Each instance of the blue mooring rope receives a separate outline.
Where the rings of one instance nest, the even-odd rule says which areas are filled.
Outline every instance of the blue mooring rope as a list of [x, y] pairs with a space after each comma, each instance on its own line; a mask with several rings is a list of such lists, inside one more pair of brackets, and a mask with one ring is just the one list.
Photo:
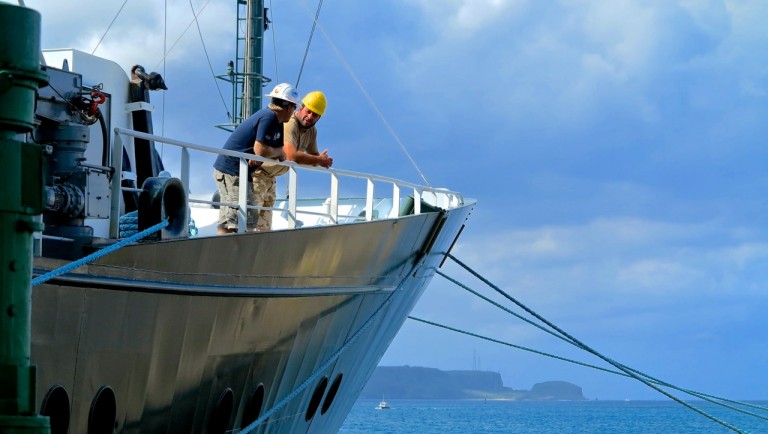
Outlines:
[[73, 270], [92, 261], [108, 254], [158, 231], [164, 228], [169, 224], [167, 220], [165, 220], [149, 228], [135, 234], [101, 250], [95, 252], [87, 256], [33, 279], [30, 285], [33, 287]]
[[604, 355], [590, 347], [540, 315], [507, 293], [451, 254], [448, 252], [447, 256], [464, 269], [511, 302], [556, 332], [556, 335], [575, 346], [599, 358], [618, 369], [628, 376], [644, 384], [689, 409], [735, 432], [742, 433], [746, 432], [708, 413], [703, 410], [698, 408], [667, 391], [663, 390], [659, 386], [668, 384], [641, 372], [628, 367]]
[[[120, 216], [119, 221], [119, 238], [126, 238], [138, 233], [138, 211], [136, 210]], [[199, 236], [199, 231], [193, 218], [190, 215], [188, 225], [188, 233], [190, 238]]]
[[335, 362], [346, 349], [359, 338], [359, 337], [391, 302], [393, 297], [400, 289], [392, 292], [389, 296], [348, 341], [328, 358], [319, 368], [315, 370], [311, 376], [279, 402], [246, 427], [239, 432], [242, 434], [246, 434], [251, 432], [268, 418], [283, 407], [290, 401], [303, 391], [323, 373], [331, 364]]
[[[239, 432], [245, 434], [249, 433], [302, 392], [313, 382], [353, 344], [391, 302], [393, 297], [400, 289], [392, 292], [388, 297], [345, 344], [336, 351], [300, 385], [274, 406], [249, 425]], [[168, 225], [169, 221], [165, 220], [145, 230], [135, 234], [99, 251], [36, 278], [32, 280], [32, 286], [36, 286], [114, 251], [160, 230]]]

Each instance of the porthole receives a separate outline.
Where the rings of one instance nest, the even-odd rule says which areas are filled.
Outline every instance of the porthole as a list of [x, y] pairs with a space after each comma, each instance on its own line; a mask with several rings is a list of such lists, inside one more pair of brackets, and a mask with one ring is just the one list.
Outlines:
[[209, 423], [209, 433], [216, 434], [225, 434], [228, 430], [234, 404], [234, 396], [233, 392], [229, 387], [221, 393], [215, 406], [212, 411]]
[[40, 414], [49, 417], [50, 423], [50, 434], [67, 434], [70, 420], [70, 405], [68, 395], [65, 388], [61, 385], [54, 385], [49, 389], [44, 397], [42, 402]]
[[116, 418], [116, 400], [115, 395], [111, 387], [107, 385], [103, 385], [99, 389], [93, 399], [91, 405], [88, 422], [88, 434], [112, 434], [114, 429]]
[[257, 420], [261, 412], [264, 400], [265, 392], [263, 384], [259, 384], [251, 396], [245, 407], [242, 419], [241, 428], [245, 428], [256, 420]]
[[319, 406], [326, 388], [328, 384], [328, 377], [324, 376], [320, 382], [317, 386], [312, 396], [307, 410], [306, 417], [306, 421], [310, 421], [314, 416]]
[[328, 410], [333, 402], [338, 391], [343, 377], [343, 373], [339, 373], [331, 385], [325, 398], [321, 410], [321, 415], [324, 415]]

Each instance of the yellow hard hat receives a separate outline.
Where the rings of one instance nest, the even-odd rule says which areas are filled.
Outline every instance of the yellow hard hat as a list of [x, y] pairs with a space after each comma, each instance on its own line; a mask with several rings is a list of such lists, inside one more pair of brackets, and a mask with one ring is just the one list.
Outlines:
[[313, 91], [306, 94], [302, 100], [302, 104], [307, 108], [313, 112], [321, 116], [324, 115], [327, 105], [327, 101], [325, 96], [322, 92], [318, 91]]

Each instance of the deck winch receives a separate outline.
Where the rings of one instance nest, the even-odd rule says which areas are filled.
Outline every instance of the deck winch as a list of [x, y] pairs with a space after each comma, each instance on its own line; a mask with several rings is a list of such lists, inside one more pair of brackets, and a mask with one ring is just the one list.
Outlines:
[[[72, 259], [83, 256], [83, 252], [93, 239], [93, 229], [84, 223], [86, 218], [106, 219], [110, 218], [110, 183], [113, 170], [105, 164], [109, 161], [108, 118], [99, 110], [99, 105], [108, 101], [108, 97], [98, 89], [84, 86], [81, 75], [67, 71], [53, 68], [45, 68], [50, 76], [50, 85], [40, 90], [36, 110], [37, 125], [33, 133], [34, 141], [44, 146], [45, 157], [45, 198], [43, 254], [62, 257], [61, 252], [69, 252], [63, 258]], [[91, 139], [90, 126], [97, 122], [102, 122], [102, 140]], [[102, 161], [101, 165], [85, 162], [89, 160]], [[63, 242], [70, 247], [65, 249], [60, 248]], [[102, 145], [93, 150], [94, 143]]]
[[[126, 103], [136, 130], [151, 133], [151, 119], [148, 90], [168, 89], [158, 73], [146, 73], [140, 65], [133, 66], [131, 82], [125, 82], [124, 92], [129, 99], [121, 100], [122, 95], [108, 94], [103, 83], [86, 85], [82, 75], [69, 70], [70, 63], [65, 59], [60, 69], [49, 66], [44, 67], [50, 78], [50, 84], [38, 92], [35, 114], [35, 126], [32, 136], [35, 143], [42, 145], [44, 154], [45, 178], [43, 196], [44, 203], [42, 255], [64, 259], [78, 259], [109, 242], [106, 238], [109, 220], [138, 208], [139, 192], [146, 180], [150, 191], [157, 190], [157, 185], [164, 186], [158, 200], [161, 205], [145, 205], [145, 220], [154, 222], [159, 215], [172, 220], [170, 226], [160, 235], [161, 239], [186, 237], [188, 216], [185, 190], [179, 181], [155, 180], [163, 167], [152, 142], [136, 139], [122, 150], [123, 163], [121, 185], [129, 189], [123, 191], [119, 209], [115, 209], [113, 178], [115, 173], [112, 148], [109, 133], [114, 116], [118, 124], [120, 111], [116, 109]], [[93, 128], [98, 122], [101, 134], [93, 134]], [[113, 83], [107, 86], [113, 92], [117, 92]]]

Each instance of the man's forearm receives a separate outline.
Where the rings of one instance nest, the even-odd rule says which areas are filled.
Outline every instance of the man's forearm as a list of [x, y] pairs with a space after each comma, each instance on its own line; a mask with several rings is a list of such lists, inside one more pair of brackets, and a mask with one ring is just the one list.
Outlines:
[[254, 154], [257, 155], [268, 158], [280, 158], [281, 155], [284, 159], [285, 154], [282, 147], [272, 147], [262, 143], [257, 140], [254, 145]]
[[315, 155], [311, 154], [301, 151], [296, 151], [293, 156], [293, 161], [300, 164], [311, 165], [315, 165], [319, 163], [319, 158]]

